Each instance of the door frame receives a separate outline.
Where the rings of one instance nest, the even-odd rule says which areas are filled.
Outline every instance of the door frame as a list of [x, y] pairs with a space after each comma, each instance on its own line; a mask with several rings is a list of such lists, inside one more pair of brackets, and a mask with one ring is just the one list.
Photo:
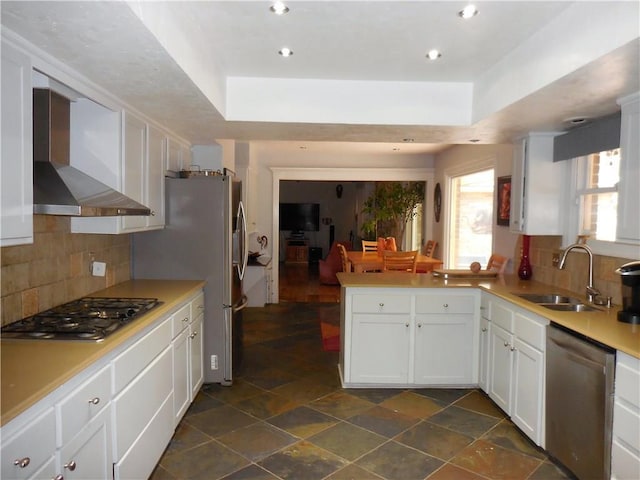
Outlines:
[[[434, 174], [435, 168], [310, 168], [270, 167], [272, 175], [272, 264], [277, 267], [279, 263], [279, 214], [280, 180], [329, 181], [426, 181], [425, 198], [430, 199], [433, 194]], [[279, 303], [279, 275], [275, 274], [273, 278], [273, 285], [271, 303]], [[425, 221], [425, 237], [430, 239], [433, 234], [433, 223]]]

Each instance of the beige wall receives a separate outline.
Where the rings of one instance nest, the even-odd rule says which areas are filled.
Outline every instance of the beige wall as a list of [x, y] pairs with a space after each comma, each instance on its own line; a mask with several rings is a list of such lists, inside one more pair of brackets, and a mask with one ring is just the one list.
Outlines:
[[[68, 301], [87, 295], [97, 290], [128, 280], [130, 276], [130, 235], [104, 235], [70, 234], [70, 219], [65, 217], [34, 215], [34, 244], [0, 248], [1, 266], [0, 281], [1, 303], [1, 325], [6, 324]], [[90, 264], [92, 257], [97, 261], [107, 262], [106, 277], [95, 277], [90, 275]]]

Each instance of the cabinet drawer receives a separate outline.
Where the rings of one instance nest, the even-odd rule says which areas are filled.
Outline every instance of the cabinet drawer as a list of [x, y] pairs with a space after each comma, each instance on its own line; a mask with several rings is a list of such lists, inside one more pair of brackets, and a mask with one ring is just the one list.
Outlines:
[[640, 361], [621, 352], [617, 352], [616, 380], [616, 389], [615, 393], [617, 398], [621, 399], [640, 409]]
[[173, 330], [173, 334], [172, 338], [174, 338], [182, 332], [189, 324], [191, 320], [191, 307], [189, 303], [178, 310], [172, 317]]
[[168, 318], [161, 324], [130, 347], [113, 361], [114, 388], [113, 393], [116, 394], [134, 378], [165, 348], [170, 345], [171, 339], [171, 323]]
[[204, 294], [200, 293], [191, 303], [191, 321], [195, 320], [199, 315], [203, 314], [205, 306], [204, 303]]
[[514, 332], [516, 336], [533, 347], [541, 351], [545, 351], [546, 331], [545, 325], [529, 317], [520, 314], [516, 314], [514, 324]]
[[[24, 479], [29, 478], [36, 474], [40, 468], [54, 456], [56, 447], [55, 442], [55, 414], [53, 408], [50, 408], [24, 428], [19, 434], [2, 446], [2, 453], [1, 458], [2, 464], [0, 475], [1, 479]], [[29, 464], [22, 468], [18, 465], [14, 465], [14, 461], [26, 460]]]
[[612, 463], [611, 480], [626, 480], [639, 478], [640, 466], [640, 457], [638, 457], [637, 453], [633, 452], [626, 445], [622, 445], [615, 437], [612, 442]]
[[638, 447], [638, 440], [640, 437], [640, 417], [638, 413], [633, 411], [626, 406], [616, 402], [614, 406], [613, 432], [616, 437], [631, 446]]
[[416, 297], [416, 313], [425, 314], [462, 314], [474, 312], [475, 300], [473, 296], [443, 295], [425, 295]]
[[59, 418], [60, 418], [59, 445], [63, 445], [70, 441], [77, 433], [109, 403], [111, 398], [110, 381], [110, 366], [107, 366], [99, 372], [84, 384], [78, 388], [66, 399], [57, 406]]
[[355, 294], [353, 297], [352, 306], [353, 312], [362, 313], [410, 313], [411, 309], [411, 297], [408, 295], [361, 295]]
[[514, 312], [502, 304], [496, 302], [492, 302], [491, 313], [491, 321], [496, 324], [500, 326], [506, 330], [510, 333], [513, 333], [513, 322]]
[[[124, 390], [113, 402], [113, 411], [115, 423], [115, 461], [120, 460], [154, 416], [161, 406], [172, 392], [172, 351], [168, 346], [165, 351]], [[168, 427], [173, 428], [171, 416], [168, 421]], [[173, 401], [171, 397], [171, 406], [173, 406]]]

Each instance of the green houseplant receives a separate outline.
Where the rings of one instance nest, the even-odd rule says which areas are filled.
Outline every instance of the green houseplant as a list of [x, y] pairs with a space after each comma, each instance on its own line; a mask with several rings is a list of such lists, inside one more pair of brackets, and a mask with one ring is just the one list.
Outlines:
[[364, 203], [362, 211], [365, 219], [361, 228], [364, 238], [375, 240], [378, 237], [394, 236], [398, 245], [402, 245], [407, 223], [417, 214], [416, 206], [424, 202], [425, 188], [424, 182], [377, 182], [374, 191]]

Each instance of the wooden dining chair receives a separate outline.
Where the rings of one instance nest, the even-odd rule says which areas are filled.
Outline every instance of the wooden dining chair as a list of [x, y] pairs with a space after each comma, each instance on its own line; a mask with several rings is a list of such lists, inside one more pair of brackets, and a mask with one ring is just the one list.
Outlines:
[[337, 244], [338, 250], [339, 250], [342, 264], [342, 271], [345, 272], [351, 272], [351, 265], [348, 259], [346, 248], [341, 244]]
[[362, 248], [363, 252], [377, 252], [378, 248], [378, 244], [377, 241], [372, 241], [362, 240]]
[[427, 257], [433, 257], [436, 248], [438, 244], [438, 242], [433, 240], [428, 240], [425, 245], [423, 255]]
[[495, 271], [501, 274], [505, 272], [504, 271], [508, 262], [508, 258], [504, 256], [495, 253], [490, 256], [487, 265], [486, 270], [491, 271]]
[[413, 251], [396, 252], [390, 251], [383, 251], [383, 272], [401, 272], [416, 273], [416, 269], [418, 256], [418, 249]]

